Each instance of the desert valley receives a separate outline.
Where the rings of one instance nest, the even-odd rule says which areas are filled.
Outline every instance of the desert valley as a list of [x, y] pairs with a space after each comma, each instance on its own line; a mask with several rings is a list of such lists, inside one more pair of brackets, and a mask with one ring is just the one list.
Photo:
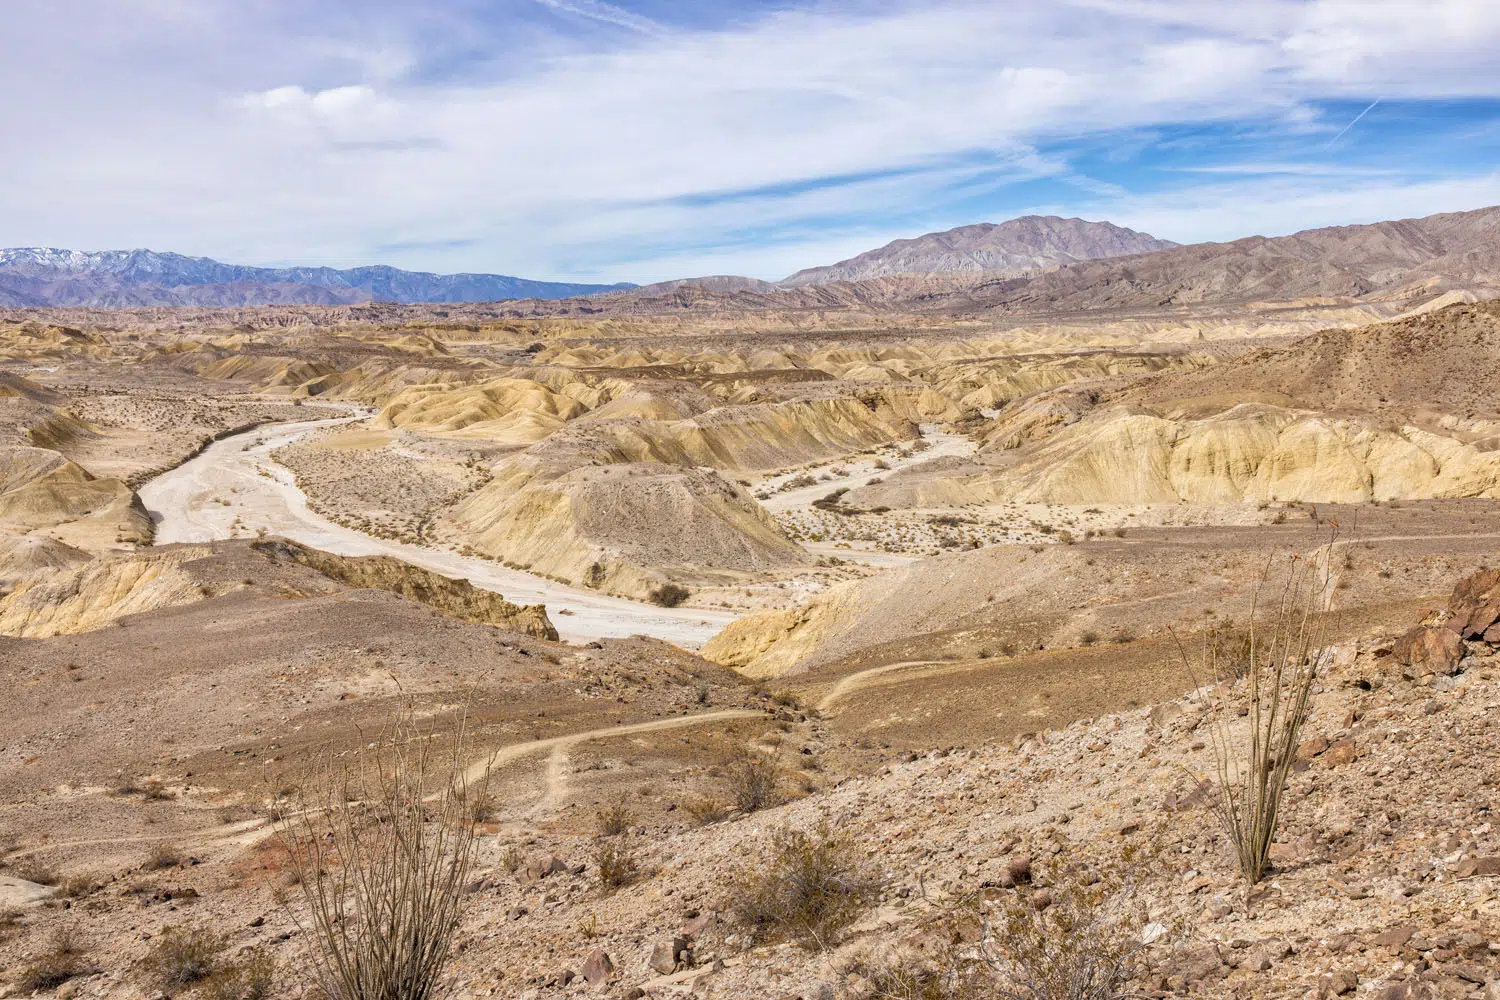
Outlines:
[[[422, 785], [415, 830], [445, 829], [467, 854], [440, 980], [456, 997], [1101, 998], [1110, 996], [1500, 998], [1500, 356], [1500, 207], [1428, 217], [1185, 246], [1105, 223], [1036, 216], [909, 239], [774, 283], [726, 276], [625, 287], [435, 285], [423, 295], [494, 300], [386, 302], [370, 278], [182, 271], [184, 259], [0, 251], [0, 997], [312, 996], [320, 933], [313, 888], [356, 863], [347, 845], [308, 862], [325, 818], [381, 793], [363, 784], [329, 807], [316, 794], [330, 773], [388, 776], [389, 757], [421, 744], [464, 786]], [[1257, 765], [1284, 798], [1251, 878], [1222, 822], [1224, 740], [1260, 723], [1255, 682], [1309, 666], [1306, 717]], [[1267, 641], [1289, 575], [1315, 596], [1290, 654]], [[1090, 962], [1115, 993], [1036, 986]]]

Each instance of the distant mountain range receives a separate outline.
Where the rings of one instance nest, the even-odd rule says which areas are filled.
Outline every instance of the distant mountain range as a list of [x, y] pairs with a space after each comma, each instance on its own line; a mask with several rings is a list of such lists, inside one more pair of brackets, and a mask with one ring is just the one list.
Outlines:
[[1310, 230], [1279, 238], [1249, 237], [1227, 243], [1177, 244], [1105, 222], [1038, 216], [974, 225], [898, 241], [838, 263], [800, 271], [777, 283], [730, 275], [680, 279], [643, 286], [558, 283], [484, 274], [439, 275], [378, 266], [340, 270], [329, 268], [256, 268], [145, 250], [93, 252], [44, 249], [0, 250], [0, 306], [146, 306], [337, 305], [374, 302], [419, 303], [478, 303], [528, 299], [494, 310], [496, 315], [647, 314], [659, 312], [866, 309], [960, 314], [1065, 312], [1334, 298], [1434, 296], [1448, 291], [1500, 295], [1500, 207], [1421, 218]]
[[908, 274], [939, 274], [988, 272], [1000, 278], [1078, 262], [1147, 253], [1174, 248], [1179, 244], [1109, 223], [1051, 216], [1024, 216], [998, 224], [986, 223], [964, 226], [911, 239], [902, 239], [834, 264], [799, 271], [778, 283], [784, 287], [862, 280]]
[[407, 303], [450, 302], [482, 302], [522, 298], [557, 299], [636, 287], [627, 283], [608, 285], [536, 281], [496, 274], [440, 274], [406, 271], [384, 265], [341, 269], [322, 267], [262, 268], [227, 264], [207, 258], [146, 250], [81, 251], [46, 248], [0, 249], [0, 306], [80, 306], [103, 307], [272, 305], [276, 304], [333, 305], [385, 301]]
[[[1032, 268], [1020, 274], [972, 269], [994, 257], [979, 257], [968, 250], [977, 242], [966, 231], [994, 231], [1009, 226], [971, 227], [894, 243], [837, 265], [800, 272], [777, 285], [723, 277], [657, 284], [580, 301], [516, 303], [500, 310], [511, 316], [681, 313], [856, 310], [956, 315], [1077, 313], [1256, 303], [1430, 299], [1449, 293], [1477, 298], [1500, 296], [1500, 205], [1471, 211], [1367, 224], [1312, 229], [1281, 237], [1252, 236], [1225, 243], [1202, 243]], [[857, 271], [873, 256], [886, 255], [873, 266], [949, 268], [860, 278], [832, 278], [839, 270]], [[1154, 238], [1102, 223], [1080, 224], [1130, 236], [1112, 245], [1122, 250]], [[1077, 220], [1022, 219], [1016, 223], [1071, 223]]]

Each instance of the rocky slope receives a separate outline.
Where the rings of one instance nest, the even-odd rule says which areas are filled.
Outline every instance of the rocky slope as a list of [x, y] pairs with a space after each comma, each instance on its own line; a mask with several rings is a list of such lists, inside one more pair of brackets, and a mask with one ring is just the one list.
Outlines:
[[[1499, 842], [1490, 797], [1500, 745], [1489, 718], [1500, 704], [1500, 650], [1482, 634], [1500, 611], [1493, 574], [1463, 582], [1428, 624], [1398, 642], [1378, 633], [1336, 645], [1321, 674], [1285, 794], [1269, 880], [1247, 888], [1211, 810], [1214, 718], [1246, 698], [1245, 680], [1211, 685], [1171, 700], [1042, 729], [1011, 741], [895, 755], [874, 772], [764, 810], [696, 827], [675, 811], [640, 819], [623, 838], [597, 833], [586, 816], [565, 813], [535, 826], [482, 837], [453, 961], [453, 982], [471, 995], [502, 997], [678, 995], [865, 1000], [890, 996], [896, 973], [931, 982], [973, 966], [981, 941], [997, 959], [1024, 954], [1000, 928], [1010, 914], [1046, 912], [1091, 897], [1106, 917], [1098, 947], [1144, 946], [1127, 988], [1131, 996], [1291, 999], [1370, 996], [1386, 1000], [1488, 1000], [1500, 991]], [[0, 963], [9, 982], [44, 950], [55, 928], [86, 920], [91, 968], [68, 991], [88, 998], [153, 988], [143, 960], [167, 925], [211, 926], [228, 935], [226, 960], [256, 946], [278, 958], [274, 995], [295, 995], [304, 985], [308, 940], [292, 921], [301, 899], [274, 851], [244, 845], [240, 825], [201, 838], [192, 864], [100, 868], [120, 847], [51, 848], [52, 863], [110, 880], [67, 901], [42, 886], [11, 920], [22, 933], [0, 942]], [[755, 937], [741, 915], [747, 879], [780, 872], [772, 834], [784, 830], [836, 833], [878, 888], [822, 949]], [[775, 742], [800, 761], [828, 753], [831, 725], [792, 708]], [[597, 859], [608, 844], [628, 844], [639, 869], [619, 886], [601, 886]], [[230, 747], [241, 766], [268, 764], [290, 749], [262, 735], [260, 745]], [[194, 745], [232, 738], [223, 720], [203, 718], [189, 731]], [[149, 803], [155, 834], [178, 820], [169, 801]], [[122, 814], [124, 799], [95, 795], [90, 816]], [[624, 801], [644, 811], [666, 777]], [[348, 681], [323, 665], [309, 692]], [[629, 743], [598, 758], [604, 771], [619, 757], [642, 752]], [[49, 676], [20, 691], [34, 701], [58, 682]], [[501, 667], [511, 679], [527, 668], [511, 652]], [[260, 725], [273, 710], [249, 703]], [[182, 765], [214, 767], [207, 753]], [[29, 753], [43, 734], [21, 736]]]
[[897, 275], [984, 272], [1012, 275], [1082, 261], [1149, 253], [1174, 247], [1178, 244], [1109, 223], [1051, 216], [1025, 216], [999, 224], [983, 223], [896, 241], [832, 265], [803, 269], [779, 283], [790, 288], [839, 281], [853, 281]]

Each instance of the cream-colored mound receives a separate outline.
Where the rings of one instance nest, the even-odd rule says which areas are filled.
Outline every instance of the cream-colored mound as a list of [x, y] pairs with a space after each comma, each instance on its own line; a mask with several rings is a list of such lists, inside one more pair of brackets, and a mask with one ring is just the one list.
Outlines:
[[5, 589], [22, 579], [57, 570], [72, 568], [91, 559], [89, 554], [44, 535], [13, 535], [0, 533], [0, 589]]
[[53, 450], [21, 447], [0, 449], [0, 525], [19, 533], [46, 529], [64, 541], [86, 548], [104, 548], [117, 543], [147, 541], [152, 536], [151, 522], [134, 491], [119, 479], [99, 479]]
[[378, 427], [408, 429], [508, 444], [528, 444], [543, 438], [586, 411], [587, 407], [577, 400], [528, 379], [506, 378], [477, 384], [456, 387], [448, 384], [415, 386], [398, 392], [375, 419]]
[[754, 574], [804, 563], [808, 557], [743, 490], [709, 470], [648, 463], [628, 465], [584, 466], [554, 479], [536, 479], [519, 486], [515, 477], [501, 477], [458, 506], [451, 521], [465, 543], [514, 565], [578, 584], [642, 599], [668, 579], [697, 581], [733, 579], [735, 574]]
[[876, 486], [851, 492], [849, 500], [862, 505], [911, 506], [1007, 502], [1062, 504], [1219, 503], [1296, 500], [1343, 503], [1433, 497], [1500, 497], [1500, 452], [1490, 438], [1500, 427], [1471, 423], [1441, 431], [1255, 404], [1244, 404], [1200, 420], [1172, 419], [1123, 407], [1100, 411], [1015, 454], [997, 470], [899, 474]]
[[204, 598], [191, 574], [183, 570], [183, 564], [210, 554], [208, 547], [189, 546], [160, 551], [102, 557], [73, 570], [42, 575], [22, 583], [0, 603], [0, 636], [43, 637], [87, 631], [103, 627], [126, 615], [189, 603]]

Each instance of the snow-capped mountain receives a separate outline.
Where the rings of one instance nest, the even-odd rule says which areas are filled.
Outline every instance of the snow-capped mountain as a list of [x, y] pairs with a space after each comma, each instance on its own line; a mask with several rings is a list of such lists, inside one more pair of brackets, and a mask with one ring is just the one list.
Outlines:
[[548, 282], [491, 274], [438, 274], [378, 266], [338, 269], [326, 267], [263, 268], [228, 264], [208, 258], [144, 250], [86, 251], [52, 248], [0, 248], [0, 306], [130, 306], [308, 304], [346, 304], [373, 301], [418, 302], [470, 302], [525, 298], [562, 298], [633, 286]]

